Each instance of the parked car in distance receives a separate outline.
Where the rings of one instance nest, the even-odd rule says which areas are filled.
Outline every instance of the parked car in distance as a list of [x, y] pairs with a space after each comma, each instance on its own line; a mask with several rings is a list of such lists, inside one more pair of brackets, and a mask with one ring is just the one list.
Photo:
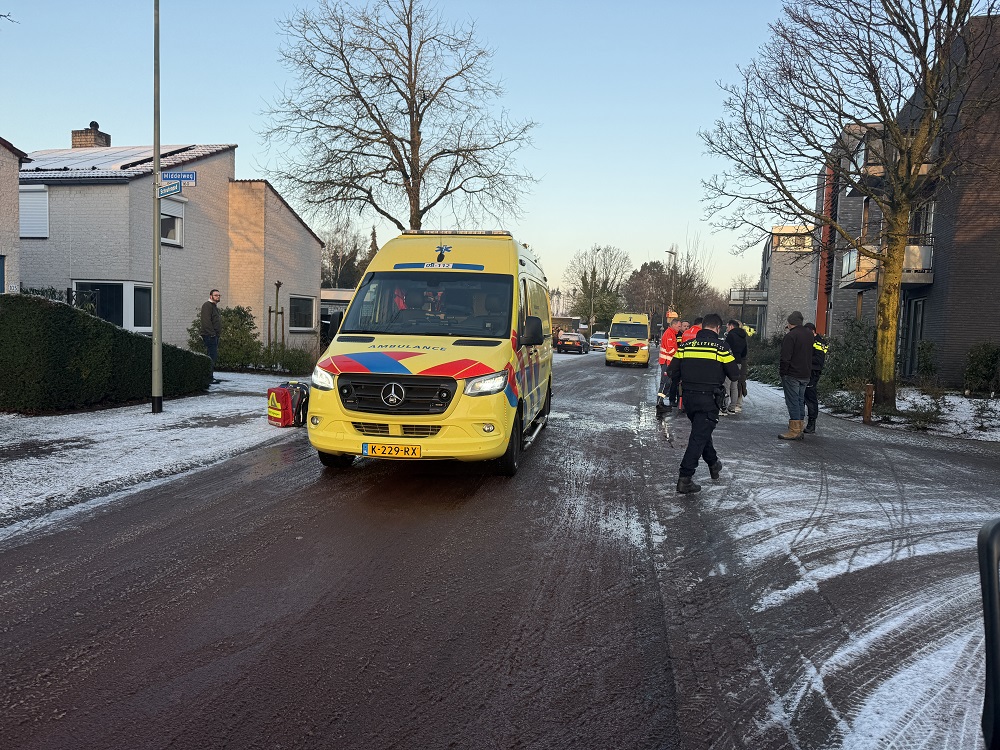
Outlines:
[[581, 334], [568, 332], [563, 332], [556, 343], [556, 348], [557, 352], [574, 352], [582, 354], [589, 353], [590, 347], [587, 341]]
[[608, 343], [608, 335], [606, 332], [596, 331], [590, 339], [590, 345], [592, 349], [600, 351], [605, 351]]

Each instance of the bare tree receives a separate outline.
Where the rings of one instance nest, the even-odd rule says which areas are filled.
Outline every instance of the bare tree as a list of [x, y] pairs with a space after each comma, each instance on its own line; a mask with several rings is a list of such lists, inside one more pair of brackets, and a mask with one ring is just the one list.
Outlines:
[[566, 288], [576, 290], [576, 295], [570, 302], [570, 313], [589, 320], [592, 312], [597, 321], [608, 325], [614, 313], [620, 310], [620, 295], [623, 284], [634, 268], [627, 252], [610, 245], [601, 246], [596, 244], [587, 250], [578, 250], [570, 261], [564, 274], [563, 279]]
[[[743, 250], [777, 224], [803, 224], [814, 228], [819, 251], [850, 250], [877, 260], [880, 270], [877, 314], [876, 399], [879, 404], [895, 405], [895, 354], [904, 256], [913, 218], [948, 181], [959, 177], [969, 162], [972, 134], [990, 108], [997, 61], [992, 32], [995, 0], [868, 0], [859, 3], [834, 0], [785, 0], [782, 18], [771, 25], [771, 38], [734, 84], [723, 85], [725, 116], [701, 136], [711, 152], [729, 160], [729, 169], [704, 183], [711, 216], [716, 226], [745, 229]], [[882, 216], [881, 227], [854, 228], [842, 225], [816, 197], [817, 175], [821, 191], [828, 187], [868, 198]]]
[[356, 286], [370, 259], [367, 255], [369, 244], [368, 237], [348, 223], [340, 223], [320, 232], [324, 245], [321, 256], [321, 283], [324, 288], [352, 288]]
[[316, 9], [299, 10], [279, 24], [286, 40], [279, 54], [297, 81], [264, 113], [269, 122], [262, 135], [268, 144], [282, 144], [274, 179], [309, 207], [335, 206], [345, 213], [372, 211], [393, 223], [400, 230], [421, 228], [430, 211], [450, 211], [457, 222], [519, 215], [518, 200], [534, 179], [515, 164], [515, 154], [529, 143], [533, 121], [513, 121], [504, 109], [495, 115], [491, 107], [504, 91], [492, 78], [491, 51], [479, 44], [474, 24], [450, 24], [424, 0], [374, 0], [360, 9], [335, 0], [320, 0]]

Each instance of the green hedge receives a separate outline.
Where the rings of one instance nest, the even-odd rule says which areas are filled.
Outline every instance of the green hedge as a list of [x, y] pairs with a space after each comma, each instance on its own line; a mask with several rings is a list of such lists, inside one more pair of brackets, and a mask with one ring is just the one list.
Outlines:
[[[0, 410], [31, 414], [148, 399], [150, 395], [152, 343], [149, 337], [130, 332], [65, 304], [27, 295], [0, 295], [0, 397]], [[211, 378], [211, 363], [208, 358], [168, 345], [163, 345], [163, 396], [168, 397], [184, 395], [207, 389]]]

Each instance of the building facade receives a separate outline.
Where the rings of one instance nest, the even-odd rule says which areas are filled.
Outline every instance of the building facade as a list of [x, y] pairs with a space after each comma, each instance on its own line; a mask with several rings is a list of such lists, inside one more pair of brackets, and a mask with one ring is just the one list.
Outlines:
[[[811, 227], [800, 225], [774, 226], [763, 247], [760, 285], [763, 295], [763, 310], [758, 319], [758, 333], [766, 338], [783, 332], [787, 317], [793, 310], [801, 311], [809, 319], [809, 311], [815, 308], [815, 293], [818, 268], [817, 257], [813, 250]], [[730, 302], [730, 310], [736, 303], [732, 290]], [[753, 325], [752, 319], [743, 321]]]
[[28, 160], [26, 154], [4, 139], [0, 137], [0, 294], [18, 292], [20, 285], [19, 199], [18, 178], [21, 165]]
[[[161, 199], [159, 219], [163, 341], [186, 347], [189, 327], [212, 288], [221, 290], [223, 307], [242, 305], [252, 309], [262, 340], [272, 338], [300, 348], [318, 351], [321, 241], [266, 181], [235, 181], [235, 144], [162, 146], [161, 172], [187, 172], [180, 192]], [[109, 136], [92, 123], [89, 131], [73, 131], [74, 148], [37, 151], [20, 171], [21, 288], [67, 290], [74, 295], [90, 295], [99, 316], [129, 330], [145, 333], [152, 331], [151, 307], [153, 267], [154, 185], [152, 147], [111, 147]]]

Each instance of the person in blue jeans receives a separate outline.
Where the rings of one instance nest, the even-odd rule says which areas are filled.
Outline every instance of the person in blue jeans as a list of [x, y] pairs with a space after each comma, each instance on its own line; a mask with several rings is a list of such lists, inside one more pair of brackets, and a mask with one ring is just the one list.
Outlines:
[[786, 440], [799, 440], [803, 438], [803, 431], [805, 424], [805, 394], [811, 376], [813, 333], [803, 325], [805, 319], [800, 311], [793, 311], [787, 318], [786, 333], [782, 341], [779, 368], [779, 373], [789, 416], [788, 430], [777, 437]]

